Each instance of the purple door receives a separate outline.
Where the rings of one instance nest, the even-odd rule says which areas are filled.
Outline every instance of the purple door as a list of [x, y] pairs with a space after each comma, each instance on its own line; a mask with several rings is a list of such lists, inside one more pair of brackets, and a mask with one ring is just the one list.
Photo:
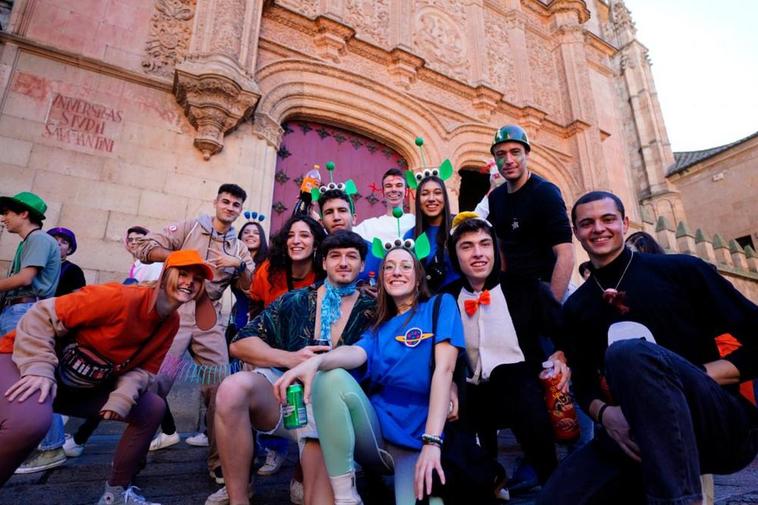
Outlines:
[[329, 182], [329, 174], [325, 167], [327, 161], [334, 161], [336, 165], [334, 175], [335, 183], [353, 179], [359, 192], [354, 198], [358, 221], [385, 213], [380, 186], [382, 173], [391, 168], [407, 169], [407, 163], [397, 152], [367, 137], [328, 125], [305, 121], [293, 120], [283, 124], [284, 133], [277, 157], [271, 220], [271, 232], [276, 232], [291, 215], [298, 195], [303, 176], [316, 165], [320, 166], [322, 183]]

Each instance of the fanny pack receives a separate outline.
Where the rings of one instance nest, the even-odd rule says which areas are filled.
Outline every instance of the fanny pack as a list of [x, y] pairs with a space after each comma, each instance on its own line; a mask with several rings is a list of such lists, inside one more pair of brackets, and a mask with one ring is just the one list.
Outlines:
[[150, 335], [129, 358], [119, 364], [115, 364], [92, 349], [80, 345], [75, 341], [71, 341], [63, 345], [57, 353], [59, 361], [56, 371], [56, 377], [58, 381], [68, 387], [88, 389], [95, 388], [111, 381], [118, 374], [125, 370], [136, 356], [143, 350], [147, 343], [151, 341], [153, 335]]

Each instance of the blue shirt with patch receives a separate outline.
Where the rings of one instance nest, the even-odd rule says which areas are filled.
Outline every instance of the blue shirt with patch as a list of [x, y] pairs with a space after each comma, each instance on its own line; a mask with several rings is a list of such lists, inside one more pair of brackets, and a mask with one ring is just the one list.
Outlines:
[[[377, 330], [367, 330], [355, 345], [362, 347], [368, 355], [364, 379], [369, 381], [368, 395], [377, 415], [385, 440], [396, 445], [417, 450], [422, 448], [421, 436], [424, 432], [428, 414], [431, 382], [433, 312], [434, 298], [419, 304], [414, 311], [396, 316], [386, 322]], [[456, 301], [451, 295], [442, 294], [438, 317], [436, 342], [449, 342], [460, 349], [465, 349], [465, 344], [462, 325]]]

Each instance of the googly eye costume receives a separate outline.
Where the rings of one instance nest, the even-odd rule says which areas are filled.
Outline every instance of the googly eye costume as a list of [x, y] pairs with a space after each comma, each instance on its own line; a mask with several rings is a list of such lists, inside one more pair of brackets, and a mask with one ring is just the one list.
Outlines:
[[352, 196], [357, 193], [357, 187], [352, 179], [338, 183], [334, 182], [334, 171], [336, 167], [334, 161], [328, 161], [325, 166], [329, 174], [330, 180], [328, 184], [317, 187], [311, 189], [312, 200], [316, 203], [324, 193], [331, 190], [338, 190], [343, 192], [348, 196], [351, 212], [355, 214], [355, 210]]
[[423, 166], [416, 171], [406, 170], [405, 175], [407, 186], [412, 190], [416, 190], [423, 180], [429, 177], [438, 177], [442, 180], [445, 181], [451, 177], [453, 173], [453, 166], [450, 160], [446, 159], [437, 167], [431, 167], [427, 166], [423, 148], [424, 140], [422, 137], [416, 137], [415, 142], [419, 149]]
[[398, 234], [397, 238], [384, 242], [378, 237], [374, 238], [372, 242], [372, 254], [377, 257], [383, 259], [392, 250], [402, 248], [407, 250], [418, 259], [421, 260], [429, 255], [431, 247], [427, 236], [424, 232], [415, 239], [403, 239], [400, 227], [400, 218], [404, 215], [403, 210], [399, 207], [395, 207], [392, 212], [393, 217], [397, 220]]

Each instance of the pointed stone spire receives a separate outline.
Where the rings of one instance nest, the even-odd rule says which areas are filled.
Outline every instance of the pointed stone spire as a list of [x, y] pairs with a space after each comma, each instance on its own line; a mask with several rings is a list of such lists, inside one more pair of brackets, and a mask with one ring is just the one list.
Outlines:
[[696, 252], [697, 256], [706, 261], [713, 264], [716, 260], [714, 250], [712, 245], [706, 238], [705, 234], [702, 229], [698, 228], [695, 233]]
[[758, 255], [754, 249], [749, 245], [745, 247], [746, 262], [748, 266], [748, 270], [754, 272], [758, 272]]
[[677, 252], [676, 236], [673, 229], [666, 218], [664, 216], [660, 216], [656, 225], [656, 239], [663, 248], [668, 252]]
[[685, 222], [681, 220], [677, 226], [676, 235], [677, 247], [680, 253], [696, 255], [696, 243], [693, 235], [689, 230]]
[[734, 266], [730, 251], [725, 242], [723, 238], [718, 234], [715, 234], [712, 242], [717, 262], [730, 267]]
[[728, 242], [728, 247], [734, 264], [736, 268], [747, 271], [748, 267], [746, 255], [742, 247], [738, 244], [736, 240], [732, 239]]

